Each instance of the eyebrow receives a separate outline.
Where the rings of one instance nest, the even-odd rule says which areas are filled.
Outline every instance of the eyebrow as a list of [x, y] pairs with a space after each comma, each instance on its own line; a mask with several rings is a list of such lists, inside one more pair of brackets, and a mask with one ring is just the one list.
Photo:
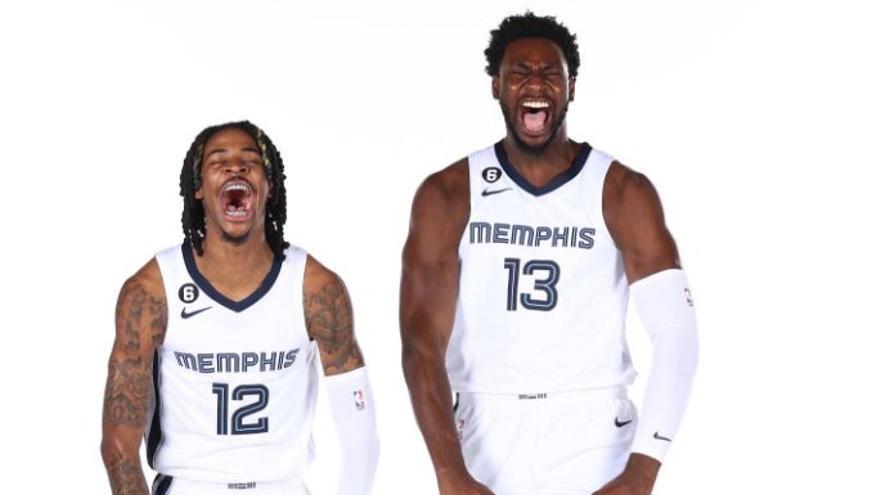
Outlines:
[[514, 68], [519, 68], [531, 70], [534, 66], [539, 70], [561, 69], [562, 65], [556, 62], [546, 63], [538, 63], [523, 61], [517, 61], [513, 63]]
[[[206, 159], [212, 155], [218, 153], [226, 153], [230, 151], [225, 148], [218, 148], [213, 150], [212, 150], [205, 155]], [[251, 146], [248, 146], [241, 148], [241, 151], [246, 152], [251, 152], [255, 153], [259, 155], [261, 153], [257, 149]]]

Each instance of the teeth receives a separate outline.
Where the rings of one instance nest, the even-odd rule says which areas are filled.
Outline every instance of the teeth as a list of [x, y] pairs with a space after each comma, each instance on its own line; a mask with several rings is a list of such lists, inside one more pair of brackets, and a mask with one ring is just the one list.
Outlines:
[[551, 105], [547, 102], [543, 101], [527, 101], [522, 104], [525, 108], [540, 109], [547, 108]]
[[224, 193], [230, 191], [238, 190], [239, 191], [243, 191], [250, 195], [251, 189], [247, 184], [239, 182], [234, 182], [226, 185], [222, 188], [221, 192]]
[[236, 210], [232, 209], [228, 209], [225, 213], [229, 216], [236, 217], [243, 217], [247, 214], [246, 210], [242, 209]]

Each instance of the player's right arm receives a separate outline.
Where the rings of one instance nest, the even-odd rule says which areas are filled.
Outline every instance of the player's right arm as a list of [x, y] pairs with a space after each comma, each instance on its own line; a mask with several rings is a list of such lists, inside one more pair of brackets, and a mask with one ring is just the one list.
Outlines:
[[124, 283], [119, 295], [116, 308], [116, 335], [109, 361], [103, 412], [103, 433], [101, 451], [113, 495], [148, 495], [149, 491], [140, 463], [139, 450], [145, 429], [151, 393], [153, 354], [155, 348], [164, 338], [167, 322], [167, 305], [158, 265], [154, 258]]
[[441, 495], [492, 494], [487, 488], [473, 479], [467, 471], [454, 421], [451, 389], [445, 366], [445, 355], [453, 324], [459, 277], [458, 245], [469, 216], [469, 194], [467, 161], [462, 160], [431, 176], [420, 187], [413, 202], [409, 234], [403, 252], [400, 313], [403, 370], [417, 422], [426, 443], [435, 471]]

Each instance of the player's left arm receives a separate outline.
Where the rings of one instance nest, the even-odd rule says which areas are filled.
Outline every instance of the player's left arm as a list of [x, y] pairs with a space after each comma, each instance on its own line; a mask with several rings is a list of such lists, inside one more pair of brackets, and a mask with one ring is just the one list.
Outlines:
[[688, 402], [697, 360], [697, 334], [691, 295], [679, 259], [675, 243], [666, 225], [660, 200], [655, 188], [646, 177], [615, 162], [606, 177], [603, 198], [603, 208], [606, 224], [622, 256], [632, 298], [640, 318], [651, 339], [653, 350], [652, 366], [647, 378], [645, 396], [628, 463], [623, 473], [599, 490], [595, 495], [646, 495], [651, 493], [662, 460], [680, 424]]
[[364, 360], [354, 334], [352, 305], [344, 283], [339, 277], [312, 257], [308, 257], [303, 286], [303, 304], [309, 336], [318, 344], [325, 377], [325, 382], [334, 423], [341, 443], [343, 459], [338, 494], [370, 494], [379, 450], [373, 397], [367, 376]]

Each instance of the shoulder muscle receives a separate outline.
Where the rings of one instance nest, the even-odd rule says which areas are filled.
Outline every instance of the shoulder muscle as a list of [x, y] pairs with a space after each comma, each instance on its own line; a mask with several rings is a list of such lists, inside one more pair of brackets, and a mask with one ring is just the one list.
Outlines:
[[470, 204], [469, 193], [469, 179], [467, 159], [462, 159], [444, 169], [429, 176], [420, 186], [413, 201], [408, 239], [404, 251], [405, 261], [429, 260], [443, 257], [456, 247], [469, 215]]
[[612, 237], [623, 255], [626, 272], [630, 283], [663, 269], [679, 267], [678, 253], [673, 239], [666, 226], [662, 207], [659, 196], [654, 186], [646, 176], [615, 161], [606, 177], [603, 195], [603, 208], [605, 220]]

